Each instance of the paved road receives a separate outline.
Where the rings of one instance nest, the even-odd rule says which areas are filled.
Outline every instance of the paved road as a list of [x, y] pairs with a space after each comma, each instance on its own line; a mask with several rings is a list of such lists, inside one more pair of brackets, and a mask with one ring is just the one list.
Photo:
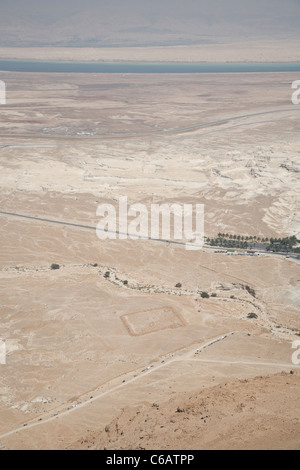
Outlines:
[[203, 246], [194, 244], [176, 241], [171, 240], [159, 239], [134, 234], [126, 233], [118, 231], [115, 231], [100, 229], [94, 226], [90, 226], [81, 224], [77, 224], [63, 221], [38, 217], [29, 216], [21, 214], [15, 213], [10, 212], [0, 211], [0, 214], [9, 216], [23, 218], [31, 220], [38, 221], [72, 227], [81, 228], [89, 230], [97, 231], [98, 230], [104, 232], [111, 233], [117, 235], [125, 235], [129, 238], [136, 239], [141, 239], [170, 244], [172, 244], [197, 248], [203, 248]]
[[[107, 230], [107, 233], [111, 233], [117, 235], [125, 235], [129, 238], [134, 239], [140, 239], [163, 243], [177, 245], [201, 250], [202, 248], [214, 250], [223, 249], [217, 246], [205, 245], [200, 245], [184, 242], [176, 241], [172, 240], [160, 239], [127, 233], [122, 232], [118, 231], [113, 231]], [[73, 223], [59, 220], [36, 217], [15, 213], [3, 211], [0, 211], [0, 215], [4, 215], [38, 221], [42, 222], [67, 226], [89, 230], [106, 232], [105, 230], [98, 228], [94, 226], [90, 226], [86, 225]], [[282, 253], [274, 253], [277, 255], [288, 256], [291, 258], [298, 260], [298, 255]], [[271, 255], [274, 254], [268, 251], [254, 250], [258, 253]], [[227, 250], [224, 248], [225, 252]]]
[[136, 138], [159, 135], [174, 134], [193, 131], [206, 127], [210, 127], [247, 118], [290, 112], [300, 112], [300, 106], [295, 106], [287, 109], [274, 110], [242, 115], [233, 117], [226, 118], [219, 120], [195, 125], [182, 128], [178, 128], [161, 130], [151, 131], [144, 133], [125, 134], [109, 135], [91, 135], [84, 137], [75, 135], [73, 136], [47, 135], [43, 134], [0, 134], [0, 137], [25, 138], [31, 138], [29, 139], [40, 138], [50, 140], [52, 139], [72, 141], [82, 141], [88, 142], [96, 140], [100, 141], [105, 140], [112, 140]]

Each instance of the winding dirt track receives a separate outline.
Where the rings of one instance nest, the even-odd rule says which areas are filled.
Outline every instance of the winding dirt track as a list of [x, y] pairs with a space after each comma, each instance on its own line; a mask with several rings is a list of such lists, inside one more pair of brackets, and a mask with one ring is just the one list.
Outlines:
[[[160, 362], [156, 367], [152, 364], [146, 366], [143, 370], [139, 369], [125, 374], [118, 378], [119, 383], [110, 387], [106, 391], [101, 391], [95, 396], [81, 403], [81, 402], [67, 409], [52, 410], [53, 416], [44, 419], [40, 418], [35, 418], [33, 422], [27, 423], [4, 434], [0, 435], [0, 440], [19, 432], [23, 432], [29, 429], [43, 424], [48, 423], [74, 412], [79, 409], [83, 408], [95, 401], [99, 400], [105, 396], [121, 389], [127, 385], [137, 381], [141, 378], [169, 365], [174, 361], [194, 360], [205, 363], [209, 363], [234, 365], [243, 365], [264, 366], [273, 367], [281, 371], [284, 368], [289, 369], [291, 364], [251, 361], [236, 361], [214, 360], [196, 358], [195, 353], [195, 347], [198, 354], [205, 349], [225, 340], [237, 332], [230, 332], [210, 340], [210, 341], [199, 346], [193, 345], [176, 352], [178, 353], [168, 354], [164, 359], [160, 358]], [[292, 366], [295, 368], [300, 369], [298, 366]]]
[[[145, 366], [143, 370], [139, 369], [125, 374], [117, 379], [122, 382], [117, 385], [111, 387], [104, 391], [100, 392], [95, 396], [82, 403], [76, 405], [68, 409], [55, 410], [55, 414], [48, 418], [39, 421], [35, 418], [34, 422], [26, 424], [4, 434], [0, 435], [0, 439], [8, 437], [14, 434], [52, 421], [60, 417], [65, 416], [75, 411], [88, 405], [94, 401], [101, 399], [101, 398], [118, 390], [129, 384], [139, 380], [140, 378], [150, 374], [166, 366], [175, 361], [179, 361], [192, 358], [197, 345], [193, 345], [178, 351], [176, 356], [174, 352], [173, 354], [168, 354], [165, 359], [161, 360], [160, 364], [156, 366], [152, 365]], [[219, 337], [215, 338], [206, 343], [198, 347], [198, 352], [217, 343], [226, 339], [236, 332], [231, 332]], [[128, 379], [124, 382], [123, 382], [126, 378]]]

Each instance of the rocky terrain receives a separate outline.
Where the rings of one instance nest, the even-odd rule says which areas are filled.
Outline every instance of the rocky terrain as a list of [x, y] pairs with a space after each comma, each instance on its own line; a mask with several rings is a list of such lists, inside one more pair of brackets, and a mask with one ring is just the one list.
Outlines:
[[299, 448], [299, 368], [292, 360], [294, 342], [299, 340], [299, 261], [284, 254], [260, 253], [257, 257], [220, 252], [208, 246], [198, 251], [188, 251], [182, 245], [150, 240], [98, 240], [95, 229], [99, 220], [96, 212], [100, 203], [118, 204], [119, 196], [127, 196], [129, 204], [142, 203], [149, 209], [152, 203], [205, 204], [205, 236], [216, 237], [219, 232], [264, 237], [299, 236], [299, 107], [291, 103], [291, 85], [298, 74], [140, 75], [23, 74], [6, 72], [0, 75], [7, 85], [7, 105], [1, 106], [0, 123], [0, 275], [1, 317], [0, 338], [6, 342], [6, 365], [0, 365], [0, 443], [2, 449], [133, 448]]

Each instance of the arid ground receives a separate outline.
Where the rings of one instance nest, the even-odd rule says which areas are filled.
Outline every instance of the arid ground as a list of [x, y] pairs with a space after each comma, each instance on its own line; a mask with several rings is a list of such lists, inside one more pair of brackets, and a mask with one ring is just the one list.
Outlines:
[[[0, 443], [1, 449], [102, 449], [267, 448], [300, 449], [300, 367], [292, 363], [293, 342], [300, 339], [299, 292], [300, 275], [298, 259], [277, 254], [244, 255], [216, 253], [208, 247], [198, 251], [186, 251], [184, 246], [148, 240], [99, 240], [94, 229], [99, 221], [96, 212], [99, 203], [117, 203], [119, 196], [127, 196], [129, 204], [174, 203], [205, 204], [205, 235], [212, 238], [221, 232], [246, 236], [281, 237], [299, 234], [299, 128], [300, 106], [291, 104], [292, 82], [300, 78], [296, 73], [193, 75], [83, 75], [35, 74], [2, 72], [0, 77], [7, 85], [7, 104], [0, 107], [0, 299], [0, 336], [7, 348], [6, 365], [0, 365]], [[199, 295], [205, 290], [211, 297], [206, 299]], [[61, 269], [50, 269], [54, 262]]]

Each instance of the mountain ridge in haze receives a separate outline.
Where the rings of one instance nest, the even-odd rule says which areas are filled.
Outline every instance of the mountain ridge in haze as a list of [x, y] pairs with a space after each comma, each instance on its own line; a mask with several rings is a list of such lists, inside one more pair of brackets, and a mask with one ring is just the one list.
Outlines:
[[0, 25], [0, 46], [64, 46], [87, 47], [181, 45], [223, 42], [227, 40], [244, 40], [256, 38], [269, 39], [299, 38], [300, 0], [254, 0], [250, 2], [243, 0], [184, 0], [151, 0], [113, 0], [109, 2], [101, 0], [85, 0], [84, 3], [78, 0], [12, 0], [1, 6]]

